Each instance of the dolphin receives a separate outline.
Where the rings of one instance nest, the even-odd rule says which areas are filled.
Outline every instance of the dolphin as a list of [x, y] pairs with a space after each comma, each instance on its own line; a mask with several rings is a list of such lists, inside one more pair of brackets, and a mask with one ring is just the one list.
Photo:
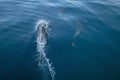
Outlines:
[[80, 23], [79, 23], [73, 36], [73, 40], [71, 44], [73, 47], [77, 47], [75, 43], [74, 42], [76, 38], [80, 33], [81, 29]]
[[45, 20], [41, 20], [37, 23], [36, 28], [35, 30], [37, 34], [36, 33], [37, 37], [40, 33], [42, 37], [40, 38], [44, 38], [43, 39], [47, 37], [47, 32], [48, 24]]

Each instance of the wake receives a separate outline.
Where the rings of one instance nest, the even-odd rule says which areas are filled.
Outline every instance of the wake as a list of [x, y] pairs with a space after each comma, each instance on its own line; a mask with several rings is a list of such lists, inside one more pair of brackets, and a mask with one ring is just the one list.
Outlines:
[[35, 29], [36, 35], [36, 45], [38, 53], [37, 59], [38, 63], [38, 65], [42, 74], [42, 79], [45, 80], [54, 80], [54, 77], [55, 73], [54, 68], [53, 68], [51, 63], [50, 63], [48, 58], [46, 56], [46, 48], [45, 50], [47, 42], [47, 37], [49, 33], [50, 29], [48, 26], [48, 22], [44, 20], [39, 20], [36, 25]]

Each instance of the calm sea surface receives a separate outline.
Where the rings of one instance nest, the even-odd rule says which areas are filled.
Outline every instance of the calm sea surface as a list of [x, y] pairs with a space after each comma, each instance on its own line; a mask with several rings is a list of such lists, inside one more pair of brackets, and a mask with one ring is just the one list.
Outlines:
[[36, 53], [37, 55], [35, 40], [35, 33], [34, 31], [36, 23], [40, 20], [43, 19], [49, 22], [49, 27], [52, 29], [49, 36], [46, 51], [47, 56], [55, 69], [56, 74], [55, 76], [55, 80], [120, 80], [120, 0], [0, 0], [0, 80], [42, 80], [41, 72], [39, 71], [38, 66], [36, 60]]

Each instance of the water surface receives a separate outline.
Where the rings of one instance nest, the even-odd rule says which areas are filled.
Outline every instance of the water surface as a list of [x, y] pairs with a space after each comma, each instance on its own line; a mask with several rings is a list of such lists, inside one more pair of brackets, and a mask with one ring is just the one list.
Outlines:
[[[0, 80], [42, 80], [41, 73], [38, 69], [38, 66], [35, 60], [37, 52], [36, 53], [35, 37], [35, 33], [34, 31], [36, 23], [41, 19], [43, 19], [49, 22], [49, 26], [52, 30], [48, 38], [47, 46], [46, 51], [47, 56], [54, 67], [56, 72], [55, 80], [120, 80], [120, 42], [120, 0], [105, 0], [107, 1], [101, 0], [64, 0], [26, 0], [0, 0]], [[76, 35], [77, 31], [79, 33]]]

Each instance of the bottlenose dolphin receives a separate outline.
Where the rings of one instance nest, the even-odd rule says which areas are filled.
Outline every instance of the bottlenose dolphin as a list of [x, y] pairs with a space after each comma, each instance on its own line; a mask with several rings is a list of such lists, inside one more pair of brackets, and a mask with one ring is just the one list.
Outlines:
[[73, 42], [72, 40], [71, 44], [73, 47], [77, 47], [75, 43], [74, 42], [76, 38], [80, 33], [81, 29], [80, 23], [79, 23], [73, 36]]
[[[46, 21], [42, 20], [41, 20], [37, 23], [36, 28], [35, 30], [37, 34], [36, 33], [37, 37], [39, 34], [41, 37], [42, 40], [47, 37], [47, 33], [48, 23]], [[41, 34], [42, 35], [40, 35], [40, 34]]]

